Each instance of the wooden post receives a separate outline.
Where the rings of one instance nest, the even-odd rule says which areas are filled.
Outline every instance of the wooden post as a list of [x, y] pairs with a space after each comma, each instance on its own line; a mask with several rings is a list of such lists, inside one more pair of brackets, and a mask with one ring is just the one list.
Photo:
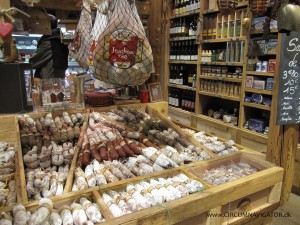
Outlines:
[[1, 0], [0, 3], [0, 9], [8, 9], [10, 6], [10, 0]]
[[294, 169], [295, 165], [295, 157], [297, 148], [299, 132], [298, 125], [287, 125], [285, 126], [284, 127], [283, 144], [282, 151], [282, 166], [284, 169], [284, 175], [282, 191], [281, 198], [281, 204], [285, 204], [288, 200], [292, 189]]
[[282, 126], [276, 125], [277, 111], [277, 100], [278, 96], [279, 78], [280, 53], [281, 47], [281, 38], [282, 36], [279, 32], [278, 37], [277, 55], [276, 62], [276, 66], [274, 76], [274, 82], [273, 93], [271, 109], [271, 113], [269, 125], [269, 131], [267, 147], [267, 151], [266, 158], [267, 160], [280, 166], [281, 164], [282, 146]]

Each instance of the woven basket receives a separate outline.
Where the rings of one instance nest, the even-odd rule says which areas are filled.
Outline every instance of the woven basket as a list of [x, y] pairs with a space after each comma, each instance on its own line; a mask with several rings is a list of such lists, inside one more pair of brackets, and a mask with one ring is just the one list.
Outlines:
[[238, 4], [238, 0], [217, 0], [217, 4], [220, 12], [223, 14], [228, 14], [232, 13], [236, 9]]

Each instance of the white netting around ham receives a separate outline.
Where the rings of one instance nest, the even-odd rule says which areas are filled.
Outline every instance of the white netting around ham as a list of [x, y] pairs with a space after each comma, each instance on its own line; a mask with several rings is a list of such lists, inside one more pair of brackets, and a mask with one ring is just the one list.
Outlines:
[[76, 52], [75, 57], [75, 58], [79, 64], [82, 68], [87, 69], [89, 68], [89, 61], [90, 41], [90, 36], [92, 28], [92, 24], [91, 11], [90, 4], [85, 0], [83, 0], [83, 6], [79, 22], [77, 28], [77, 32], [76, 36], [74, 40], [75, 52]]
[[96, 78], [108, 83], [118, 86], [135, 86], [144, 83], [149, 77], [151, 72], [153, 72], [153, 57], [151, 47], [147, 39], [139, 17], [129, 4], [127, 0], [115, 0], [111, 3], [110, 8], [113, 9], [112, 14], [108, 15], [108, 23], [105, 29], [99, 38], [94, 53], [94, 66], [95, 71], [94, 75]]

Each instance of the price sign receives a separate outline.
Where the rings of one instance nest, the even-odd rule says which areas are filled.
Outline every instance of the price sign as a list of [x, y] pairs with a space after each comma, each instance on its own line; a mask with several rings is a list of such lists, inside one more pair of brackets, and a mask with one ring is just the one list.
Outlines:
[[278, 89], [277, 110], [277, 124], [281, 125], [292, 124], [300, 124], [300, 66], [300, 32], [291, 32], [290, 35], [282, 34], [279, 70], [279, 85]]

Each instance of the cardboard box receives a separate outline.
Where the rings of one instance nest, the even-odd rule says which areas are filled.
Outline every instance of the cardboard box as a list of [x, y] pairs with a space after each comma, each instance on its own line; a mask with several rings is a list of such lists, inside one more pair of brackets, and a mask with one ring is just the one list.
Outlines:
[[276, 54], [278, 44], [278, 40], [276, 39], [270, 39], [268, 43], [267, 41], [266, 48], [266, 49], [265, 53], [268, 54]]
[[252, 119], [252, 118], [248, 120], [248, 129], [251, 130], [261, 133], [265, 132], [264, 131], [264, 121], [257, 119]]
[[269, 59], [268, 68], [268, 72], [275, 72], [276, 64], [276, 59]]
[[263, 26], [267, 17], [256, 17], [258, 18], [253, 18], [252, 21], [252, 31], [259, 32], [263, 32]]
[[246, 76], [246, 82], [245, 87], [248, 88], [253, 88], [254, 77], [252, 76]]
[[265, 86], [266, 82], [262, 80], [254, 80], [253, 84], [253, 88], [256, 89], [264, 90], [265, 88]]
[[266, 89], [267, 90], [273, 90], [274, 82], [274, 78], [267, 78]]

